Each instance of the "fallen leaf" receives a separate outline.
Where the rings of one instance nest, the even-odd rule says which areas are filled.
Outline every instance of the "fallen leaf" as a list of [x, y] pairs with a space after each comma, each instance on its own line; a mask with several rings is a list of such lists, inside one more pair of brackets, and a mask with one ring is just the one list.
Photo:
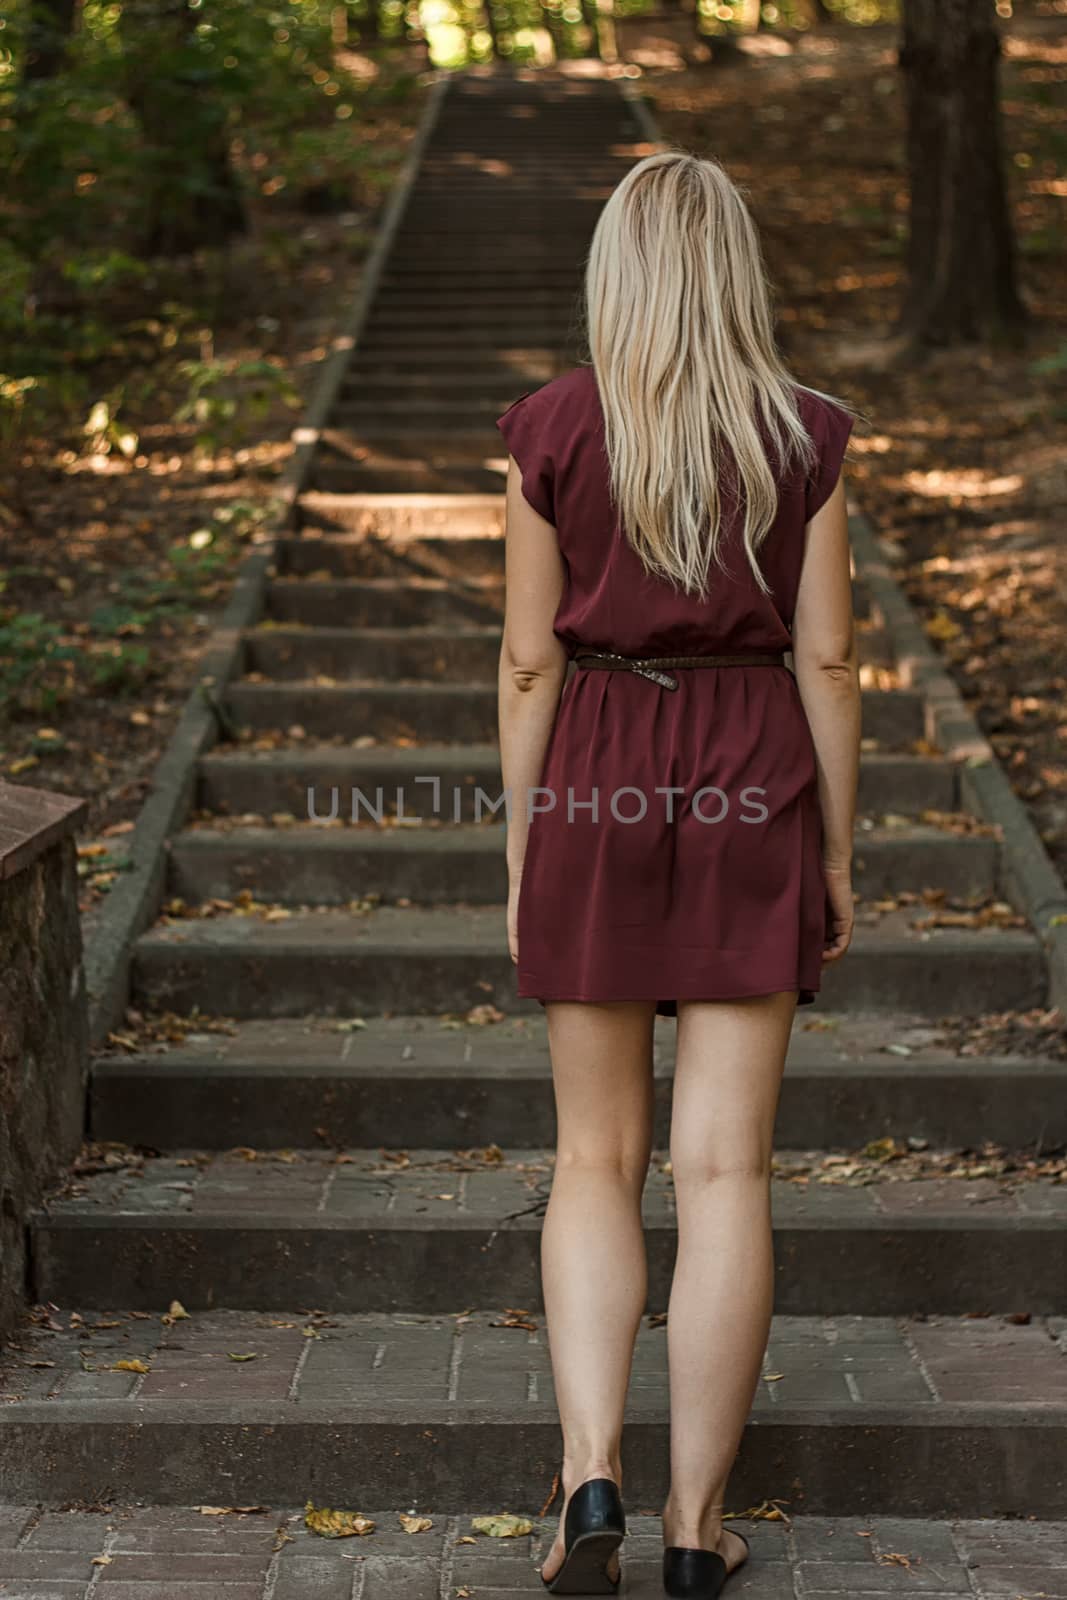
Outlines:
[[219, 1506], [201, 1505], [194, 1508], [203, 1516], [219, 1516], [239, 1514], [253, 1514], [266, 1512], [267, 1507], [260, 1505], [232, 1506]]
[[432, 1529], [433, 1525], [432, 1518], [410, 1514], [398, 1513], [398, 1519], [404, 1531], [410, 1534], [415, 1534]]
[[257, 1359], [257, 1353], [244, 1353], [228, 1352], [228, 1357], [231, 1361], [241, 1363], [251, 1361]]
[[151, 1371], [149, 1364], [137, 1358], [129, 1358], [117, 1361], [107, 1370], [123, 1371], [145, 1374]]
[[341, 1538], [370, 1535], [375, 1529], [375, 1522], [358, 1512], [315, 1507], [308, 1500], [305, 1510], [305, 1524], [310, 1532], [325, 1538]]
[[534, 1532], [533, 1524], [529, 1519], [513, 1514], [502, 1513], [495, 1515], [472, 1517], [471, 1525], [476, 1531], [494, 1538], [506, 1538], [523, 1536]]
[[169, 1326], [178, 1321], [189, 1319], [189, 1314], [179, 1300], [173, 1300], [168, 1310], [161, 1319], [164, 1324]]

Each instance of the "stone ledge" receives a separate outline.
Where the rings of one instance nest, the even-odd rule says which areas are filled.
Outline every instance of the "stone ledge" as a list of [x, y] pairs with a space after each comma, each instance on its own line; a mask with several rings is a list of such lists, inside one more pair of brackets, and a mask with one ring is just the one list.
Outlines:
[[54, 843], [72, 834], [83, 822], [88, 810], [88, 801], [26, 786], [13, 785], [0, 778], [0, 882], [10, 880], [29, 866]]

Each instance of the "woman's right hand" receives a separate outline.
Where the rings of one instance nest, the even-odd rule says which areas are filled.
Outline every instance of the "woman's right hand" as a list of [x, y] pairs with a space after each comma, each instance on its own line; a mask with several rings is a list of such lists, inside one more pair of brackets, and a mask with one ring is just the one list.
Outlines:
[[824, 866], [824, 875], [830, 911], [827, 921], [826, 941], [822, 957], [824, 964], [840, 959], [848, 949], [851, 941], [854, 919], [854, 906], [850, 867], [839, 868]]

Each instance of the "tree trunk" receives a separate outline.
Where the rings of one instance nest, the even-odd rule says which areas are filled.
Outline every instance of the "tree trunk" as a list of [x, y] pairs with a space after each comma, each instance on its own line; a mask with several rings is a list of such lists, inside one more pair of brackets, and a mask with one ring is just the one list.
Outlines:
[[600, 40], [598, 6], [596, 0], [580, 0], [580, 6], [583, 19], [588, 32], [589, 43], [588, 53], [592, 58], [602, 59], [602, 54]]
[[826, 0], [810, 0], [814, 18], [819, 24], [834, 24], [838, 19], [837, 13], [832, 10]]
[[141, 125], [149, 167], [148, 219], [144, 247], [148, 255], [187, 254], [204, 247], [218, 247], [248, 228], [243, 199], [231, 162], [225, 101], [215, 86], [204, 81], [194, 13], [184, 0], [127, 0], [122, 19], [125, 31], [127, 98]]
[[561, 17], [554, 8], [546, 4], [541, 0], [541, 9], [542, 22], [552, 41], [553, 51], [556, 61], [562, 61], [566, 55], [565, 30]]
[[497, 20], [493, 5], [493, 0], [484, 0], [483, 8], [486, 24], [486, 29], [489, 34], [491, 43], [491, 58], [495, 61], [503, 60], [500, 45], [500, 38]]
[[69, 39], [73, 32], [77, 0], [32, 0], [27, 27], [25, 52], [20, 80], [24, 84], [55, 77], [63, 66]]
[[379, 42], [382, 37], [380, 0], [366, 0], [367, 16], [367, 28], [369, 39], [374, 42]]
[[911, 204], [906, 293], [900, 330], [918, 345], [949, 345], [987, 339], [1018, 339], [1026, 318], [1017, 287], [1014, 240], [1003, 169], [998, 88], [999, 41], [990, 0], [903, 0], [903, 30], [900, 60], [904, 75], [908, 121], [907, 143]]

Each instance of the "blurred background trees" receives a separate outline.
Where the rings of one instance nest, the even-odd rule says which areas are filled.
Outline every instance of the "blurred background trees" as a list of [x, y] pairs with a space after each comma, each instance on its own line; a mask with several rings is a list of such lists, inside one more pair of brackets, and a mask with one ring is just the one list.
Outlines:
[[[180, 344], [233, 297], [234, 252], [251, 229], [269, 240], [276, 196], [310, 214], [351, 208], [353, 192], [373, 202], [391, 170], [361, 130], [369, 115], [391, 98], [403, 105], [426, 66], [592, 59], [626, 63], [630, 41], [658, 25], [682, 44], [687, 64], [710, 73], [743, 68], [746, 47], [771, 49], [823, 33], [838, 39], [873, 28], [899, 44], [908, 123], [907, 162], [911, 220], [899, 329], [914, 346], [1016, 336], [1024, 325], [999, 129], [997, 13], [1010, 14], [1011, 0], [902, 0], [902, 14], [893, 0], [279, 0], [13, 0], [0, 22], [0, 164], [8, 178], [0, 212], [0, 430], [32, 405], [85, 406], [99, 398], [99, 367], [114, 359], [147, 375], [160, 344]], [[277, 228], [277, 251], [292, 247], [284, 223]]]

